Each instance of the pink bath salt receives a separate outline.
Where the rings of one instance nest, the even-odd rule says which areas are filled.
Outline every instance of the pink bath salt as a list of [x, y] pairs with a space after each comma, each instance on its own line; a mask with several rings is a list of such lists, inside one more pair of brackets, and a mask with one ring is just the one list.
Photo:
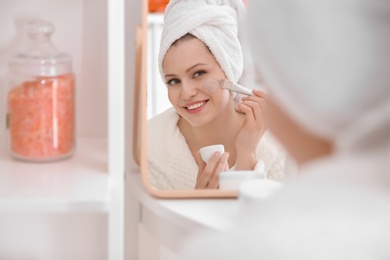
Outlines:
[[55, 159], [71, 153], [73, 151], [75, 138], [75, 128], [74, 124], [75, 120], [74, 79], [72, 74], [54, 77], [39, 77], [32, 81], [25, 82], [20, 85], [13, 88], [8, 95], [8, 125], [10, 145], [10, 150], [15, 156], [28, 159], [36, 160]]

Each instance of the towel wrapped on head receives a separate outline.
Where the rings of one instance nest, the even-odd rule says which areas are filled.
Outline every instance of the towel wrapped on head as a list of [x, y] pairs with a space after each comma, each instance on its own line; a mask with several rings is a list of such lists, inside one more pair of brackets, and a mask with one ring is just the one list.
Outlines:
[[250, 63], [242, 47], [241, 36], [238, 29], [245, 11], [245, 7], [241, 0], [171, 0], [166, 8], [164, 18], [164, 28], [162, 34], [158, 59], [160, 73], [164, 78], [163, 67], [163, 61], [166, 54], [169, 49], [174, 42], [187, 34], [191, 34], [203, 42], [209, 48], [224, 72], [228, 80], [246, 85], [249, 84], [247, 67]]

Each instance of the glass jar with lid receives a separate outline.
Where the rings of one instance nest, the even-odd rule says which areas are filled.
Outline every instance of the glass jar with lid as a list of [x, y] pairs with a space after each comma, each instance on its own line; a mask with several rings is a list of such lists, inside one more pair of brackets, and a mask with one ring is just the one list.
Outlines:
[[7, 107], [7, 136], [9, 153], [16, 159], [37, 162], [51, 161], [70, 157], [73, 153], [75, 148], [75, 87], [71, 56], [57, 50], [51, 42], [51, 36], [54, 31], [54, 27], [49, 21], [36, 20], [28, 23], [25, 28], [31, 44], [25, 51], [14, 53], [9, 60]]

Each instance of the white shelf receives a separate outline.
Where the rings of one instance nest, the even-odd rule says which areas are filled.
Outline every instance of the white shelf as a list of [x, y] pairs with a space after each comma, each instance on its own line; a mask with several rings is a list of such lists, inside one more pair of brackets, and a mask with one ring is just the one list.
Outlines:
[[[9, 236], [5, 235], [0, 226], [0, 237], [10, 237], [8, 244], [0, 242], [0, 258], [4, 259], [4, 249], [11, 255], [5, 258], [19, 259], [20, 253], [30, 252], [41, 259], [61, 259], [73, 252], [75, 257], [69, 258], [90, 260], [101, 259], [118, 260], [129, 259], [123, 254], [131, 255], [136, 259], [137, 249], [134, 242], [125, 242], [124, 230], [126, 222], [133, 217], [133, 210], [125, 200], [125, 168], [138, 171], [139, 167], [134, 161], [132, 155], [133, 127], [135, 115], [133, 106], [135, 98], [135, 61], [137, 28], [142, 22], [142, 11], [147, 2], [139, 0], [130, 1], [120, 0], [60, 0], [56, 1], [46, 0], [18, 1], [0, 0], [0, 57], [26, 47], [25, 35], [22, 30], [22, 22], [37, 18], [51, 21], [56, 29], [53, 35], [53, 45], [72, 56], [72, 68], [76, 78], [77, 135], [89, 138], [77, 140], [76, 154], [70, 159], [49, 163], [28, 163], [14, 160], [4, 151], [5, 135], [5, 120], [0, 120], [0, 218], [0, 224], [5, 225], [3, 219], [11, 219], [12, 226], [29, 228], [20, 228], [20, 232], [15, 232], [10, 228]], [[4, 117], [6, 109], [6, 84], [7, 60], [0, 58], [0, 119]], [[36, 228], [31, 231], [26, 223], [36, 223], [43, 225], [43, 230]], [[78, 243], [68, 234], [69, 230], [87, 244]], [[126, 231], [127, 237], [135, 237], [137, 229]], [[103, 139], [90, 139], [89, 137], [98, 137]], [[65, 217], [56, 213], [66, 213]], [[134, 251], [129, 253], [129, 246]]]
[[13, 160], [3, 149], [0, 153], [0, 212], [12, 212], [16, 211], [29, 212], [59, 212], [82, 211], [107, 211], [109, 199], [109, 183], [107, 147], [107, 141], [104, 139], [79, 139], [77, 143], [76, 151], [72, 158], [56, 162], [44, 163], [30, 163]]
[[140, 174], [130, 174], [130, 185], [132, 190], [136, 195], [143, 206], [147, 208], [157, 216], [162, 219], [164, 219], [183, 229], [199, 228], [199, 227], [212, 229], [213, 230], [223, 230], [229, 227], [231, 223], [239, 213], [238, 202], [237, 198], [231, 198], [199, 199], [159, 199], [152, 196], [147, 192], [142, 182]]
[[[238, 216], [240, 208], [238, 200], [234, 198], [218, 199], [159, 199], [151, 196], [146, 190], [143, 184], [140, 174], [128, 174], [129, 188], [135, 195], [141, 206], [141, 213], [138, 220], [142, 227], [150, 237], [149, 241], [156, 241], [155, 243], [141, 242], [146, 244], [146, 247], [149, 252], [157, 252], [161, 249], [160, 246], [169, 250], [175, 254], [180, 252], [183, 241], [185, 241], [202, 230], [207, 230], [215, 232], [222, 232], [229, 229]], [[172, 257], [166, 259], [177, 259]], [[144, 258], [148, 260], [153, 258]]]

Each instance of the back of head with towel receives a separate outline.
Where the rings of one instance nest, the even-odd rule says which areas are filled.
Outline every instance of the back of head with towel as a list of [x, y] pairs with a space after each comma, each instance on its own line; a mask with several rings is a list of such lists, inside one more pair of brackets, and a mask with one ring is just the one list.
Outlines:
[[[390, 237], [390, 75], [390, 2], [385, 0], [261, 0], [249, 2], [249, 13], [250, 41], [253, 59], [266, 84], [270, 97], [268, 115], [270, 129], [298, 162], [300, 177], [269, 198], [256, 205], [256, 209], [250, 218], [239, 218], [230, 229], [223, 233], [202, 233], [188, 241], [181, 259], [244, 259], [248, 260], [257, 259], [279, 260], [286, 259], [357, 259], [361, 260], [390, 259], [390, 248], [388, 244]], [[313, 146], [330, 148], [316, 153]], [[277, 129], [281, 125], [289, 125], [294, 130]]]

